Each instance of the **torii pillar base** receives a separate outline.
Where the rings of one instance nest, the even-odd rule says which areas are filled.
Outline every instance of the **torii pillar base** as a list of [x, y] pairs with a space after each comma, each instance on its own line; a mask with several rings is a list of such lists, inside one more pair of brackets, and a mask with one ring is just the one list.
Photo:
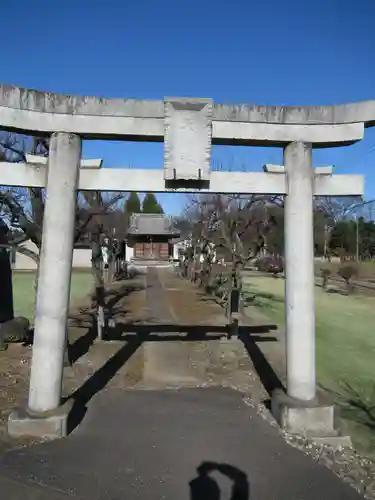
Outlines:
[[8, 432], [11, 437], [29, 437], [45, 439], [56, 439], [66, 437], [74, 426], [73, 419], [73, 400], [68, 400], [62, 405], [55, 409], [48, 412], [39, 413], [33, 412], [27, 407], [16, 408], [9, 416], [8, 421]]
[[336, 408], [331, 400], [324, 394], [320, 394], [312, 400], [308, 401], [297, 400], [289, 396], [282, 389], [276, 389], [272, 395], [271, 404], [271, 411], [274, 417], [282, 429], [289, 433], [303, 436], [312, 440], [317, 444], [326, 444], [336, 448], [341, 447], [351, 447], [351, 440], [349, 436], [343, 435], [342, 430], [339, 426], [339, 420]]

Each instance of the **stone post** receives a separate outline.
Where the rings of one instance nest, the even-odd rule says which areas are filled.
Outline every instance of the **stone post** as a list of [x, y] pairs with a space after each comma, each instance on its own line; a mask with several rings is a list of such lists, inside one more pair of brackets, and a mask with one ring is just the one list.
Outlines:
[[62, 384], [64, 350], [66, 345], [67, 325], [67, 318], [69, 305], [71, 272], [73, 252], [76, 202], [76, 194], [81, 156], [81, 140], [79, 136], [68, 133], [55, 133], [51, 136], [46, 189], [46, 199], [43, 223], [43, 231], [37, 296], [33, 352], [28, 407], [33, 412], [40, 413], [54, 410], [60, 405]]
[[8, 226], [0, 218], [0, 324], [10, 321], [14, 318], [13, 298], [12, 277], [12, 272], [9, 252], [7, 247], [8, 241], [7, 237], [9, 230]]
[[286, 352], [287, 362], [287, 392], [290, 397], [304, 401], [313, 400], [316, 394], [315, 367], [315, 311], [314, 288], [314, 248], [313, 225], [313, 200], [314, 172], [312, 166], [312, 145], [300, 142], [292, 142], [284, 148], [284, 164], [286, 173], [287, 193], [285, 200], [285, 268], [286, 272], [285, 289]]

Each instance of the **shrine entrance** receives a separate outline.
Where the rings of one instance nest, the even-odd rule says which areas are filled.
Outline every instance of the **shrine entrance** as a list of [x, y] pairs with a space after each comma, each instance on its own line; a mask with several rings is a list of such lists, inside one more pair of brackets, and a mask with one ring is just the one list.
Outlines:
[[[333, 429], [333, 408], [318, 404], [316, 397], [315, 352], [313, 196], [363, 195], [363, 177], [347, 175], [332, 175], [332, 167], [313, 168], [312, 151], [314, 147], [329, 147], [351, 144], [363, 138], [365, 124], [371, 127], [375, 122], [375, 107], [372, 102], [332, 107], [293, 108], [244, 105], [216, 105], [209, 99], [172, 98], [161, 101], [139, 101], [128, 99], [105, 99], [47, 94], [3, 85], [0, 89], [0, 128], [40, 136], [50, 136], [49, 159], [28, 158], [26, 163], [0, 164], [0, 181], [1, 185], [46, 187], [47, 196], [45, 208], [35, 324], [35, 333], [28, 405], [24, 413], [14, 413], [9, 419], [9, 431], [14, 434], [47, 433], [58, 436], [65, 435], [68, 412], [61, 410], [61, 389], [75, 217], [76, 189], [85, 190], [262, 194], [285, 196], [286, 335], [287, 394], [276, 395], [273, 404], [273, 412], [281, 425], [291, 431]], [[81, 161], [81, 143], [86, 138], [164, 142], [164, 170], [134, 170], [87, 167]], [[283, 147], [284, 153], [283, 165], [265, 165], [264, 172], [213, 172], [211, 166], [211, 144]], [[145, 256], [166, 255], [166, 246], [157, 247], [151, 241], [139, 251]]]

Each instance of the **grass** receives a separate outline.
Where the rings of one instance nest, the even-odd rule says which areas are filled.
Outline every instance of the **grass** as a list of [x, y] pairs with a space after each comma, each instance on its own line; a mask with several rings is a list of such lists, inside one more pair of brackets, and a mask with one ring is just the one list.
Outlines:
[[[318, 384], [331, 391], [340, 407], [342, 415], [348, 426], [356, 447], [375, 457], [375, 372], [374, 368], [375, 354], [375, 298], [363, 296], [345, 296], [338, 294], [329, 294], [316, 286], [316, 355]], [[255, 305], [273, 321], [282, 328], [284, 327], [284, 280], [270, 277], [252, 277], [245, 279], [246, 291], [256, 294]]]
[[[35, 306], [35, 296], [34, 292], [35, 272], [13, 272], [13, 291], [15, 315], [27, 317], [29, 320], [33, 321]], [[70, 300], [71, 304], [85, 297], [91, 290], [93, 283], [92, 274], [86, 271], [80, 271], [74, 270], [72, 274], [71, 285]]]

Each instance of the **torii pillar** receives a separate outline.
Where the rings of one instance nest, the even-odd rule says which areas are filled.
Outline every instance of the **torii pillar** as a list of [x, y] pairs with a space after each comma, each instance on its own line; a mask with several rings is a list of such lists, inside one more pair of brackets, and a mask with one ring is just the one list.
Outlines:
[[9, 417], [8, 426], [9, 433], [14, 436], [32, 435], [47, 438], [63, 437], [68, 433], [68, 418], [73, 402], [69, 401], [61, 406], [64, 355], [67, 338], [67, 321], [68, 315], [76, 213], [76, 200], [80, 169], [96, 169], [101, 167], [101, 160], [81, 160], [81, 138], [75, 134], [60, 132], [51, 135], [48, 158], [26, 154], [26, 159], [29, 164], [26, 171], [33, 175], [40, 173], [44, 178], [44, 184], [46, 188], [46, 200], [43, 221], [42, 243], [40, 257], [32, 359], [28, 403], [27, 407], [14, 410]]
[[284, 239], [285, 249], [284, 253], [285, 263], [285, 313], [287, 394], [279, 390], [275, 391], [272, 400], [272, 411], [281, 426], [291, 432], [327, 438], [336, 436], [337, 432], [334, 426], [334, 408], [332, 403], [320, 400], [316, 392], [315, 329], [315, 282], [314, 263], [313, 196], [363, 195], [363, 179], [359, 176], [353, 176], [353, 180], [358, 180], [351, 186], [344, 186], [339, 176], [332, 176], [332, 167], [312, 167], [312, 144], [301, 142], [293, 142], [284, 147], [284, 166], [274, 165], [265, 165], [264, 169], [271, 175], [281, 175], [285, 177]]

